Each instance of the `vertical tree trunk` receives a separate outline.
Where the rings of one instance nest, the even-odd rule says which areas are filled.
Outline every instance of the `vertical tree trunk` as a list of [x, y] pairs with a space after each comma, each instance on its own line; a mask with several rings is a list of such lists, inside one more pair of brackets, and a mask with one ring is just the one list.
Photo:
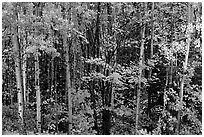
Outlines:
[[[37, 130], [40, 135], [42, 131], [41, 124], [41, 99], [40, 84], [40, 71], [39, 62], [38, 47], [35, 53], [34, 52], [35, 64], [35, 83], [36, 97], [37, 113]], [[36, 16], [40, 16], [40, 8], [41, 4], [39, 2], [38, 5], [36, 7]], [[37, 31], [36, 34], [37, 36]], [[37, 46], [39, 45], [34, 45]]]
[[21, 64], [20, 55], [20, 51], [18, 43], [17, 33], [15, 34], [14, 34], [13, 38], [14, 50], [15, 56], [16, 54], [15, 65], [16, 77], [17, 85], [18, 101], [18, 106], [19, 122], [19, 134], [26, 134], [25, 128], [23, 127], [25, 126], [24, 121], [24, 93], [22, 83], [22, 73]]
[[39, 78], [40, 73], [39, 62], [38, 49], [35, 54], [35, 84], [36, 96], [37, 112], [37, 129], [40, 134], [41, 132], [41, 99], [40, 86], [40, 82], [39, 84], [40, 80], [40, 76]]
[[170, 70], [166, 69], [166, 80], [164, 90], [163, 101], [164, 99], [163, 108], [163, 112], [164, 112], [166, 108], [166, 102], [167, 104], [166, 100], [166, 96], [168, 95], [166, 95], [168, 82], [169, 77], [168, 79], [169, 73], [168, 75], [169, 71]]
[[[114, 49], [115, 50], [113, 54], [113, 59], [112, 64], [113, 68], [112, 75], [114, 73], [117, 67], [117, 46], [119, 45], [115, 44]], [[115, 83], [112, 83], [111, 99], [111, 109], [113, 113], [114, 109], [114, 104], [115, 92], [116, 88], [115, 87]], [[114, 24], [116, 21], [116, 13], [115, 9], [116, 11], [115, 6], [114, 4], [112, 7], [113, 22], [110, 24]], [[114, 40], [116, 44], [117, 42], [116, 41], [116, 37], [117, 37], [116, 33], [113, 32]]]
[[[172, 15], [171, 20], [172, 20], [171, 23], [171, 38], [170, 43], [171, 47], [170, 47], [172, 51], [173, 48], [173, 44], [172, 46], [174, 34], [174, 11], [173, 2], [171, 5], [172, 13], [171, 17]], [[170, 62], [170, 66], [169, 81], [169, 89], [172, 88], [173, 76], [173, 60], [171, 56]]]
[[66, 84], [67, 100], [68, 107], [69, 123], [68, 130], [68, 134], [72, 134], [72, 107], [71, 94], [72, 90], [71, 89], [71, 85], [70, 70], [70, 65], [69, 52], [70, 54], [69, 50], [69, 46], [71, 46], [67, 44], [71, 44], [67, 42], [67, 36], [65, 35], [63, 39], [63, 42], [64, 48], [66, 52], [65, 58], [66, 62]]
[[[10, 104], [13, 105], [13, 90], [12, 83], [12, 79], [9, 79], [9, 83], [7, 84], [9, 84], [10, 98]], [[9, 66], [8, 67], [9, 69]]]
[[[21, 60], [21, 56], [20, 47], [18, 39], [18, 27], [14, 26], [13, 30], [14, 34], [12, 38], [13, 46], [15, 47], [13, 47], [15, 58], [15, 65], [16, 81], [17, 85], [18, 101], [18, 117], [19, 127], [18, 131], [19, 129], [19, 134], [22, 135], [20, 134], [26, 135], [25, 125], [24, 116], [24, 95], [22, 79], [22, 75]], [[18, 14], [16, 10], [14, 14], [15, 15], [17, 16], [18, 19]]]
[[47, 80], [48, 88], [48, 92], [51, 96], [52, 98], [53, 96], [52, 97], [53, 94], [51, 90], [50, 75], [50, 57], [48, 57], [48, 62], [47, 75]]
[[27, 94], [26, 83], [27, 79], [26, 78], [26, 72], [27, 62], [27, 58], [26, 53], [24, 53], [23, 58], [22, 62], [23, 61], [22, 65], [23, 75], [22, 73], [23, 77], [23, 86], [24, 96], [24, 100], [25, 106], [28, 100], [28, 96]]
[[[50, 69], [51, 73], [50, 82], [49, 86], [50, 84], [50, 89], [49, 89], [52, 94], [53, 94], [55, 98], [55, 102], [54, 107], [55, 105], [55, 110], [57, 111], [58, 98], [58, 94], [56, 89], [56, 85], [54, 79], [55, 75], [54, 62], [54, 57], [51, 57], [51, 61], [50, 59], [51, 63]], [[52, 95], [51, 97], [53, 97]]]
[[[137, 106], [136, 110], [136, 114], [135, 129], [135, 134], [138, 134], [138, 125], [139, 121], [140, 101], [141, 89], [142, 89], [141, 85], [142, 75], [143, 68], [142, 70], [143, 65], [144, 51], [144, 45], [145, 39], [144, 41], [145, 37], [145, 24], [142, 30], [142, 38], [140, 50], [139, 66], [140, 67], [139, 70], [139, 78], [138, 82], [139, 80], [138, 86], [137, 97], [136, 108]], [[145, 12], [147, 8], [147, 4], [146, 2], [144, 4], [145, 10]]]
[[[154, 20], [153, 22], [154, 12], [153, 14], [154, 10], [154, 1], [152, 4], [151, 19], [151, 43], [150, 47], [151, 45], [150, 50], [150, 61], [153, 57], [153, 46], [154, 42], [153, 44], [154, 40]], [[151, 102], [151, 90], [148, 90], [148, 108], [147, 112], [148, 118], [150, 116]], [[152, 69], [149, 70], [149, 74], [148, 78], [150, 79], [152, 74]]]
[[[83, 39], [81, 38], [79, 38], [79, 43], [80, 47], [79, 45], [77, 49], [78, 53], [77, 57], [79, 60], [78, 66], [79, 70], [79, 73], [78, 86], [81, 87], [81, 82], [82, 84], [81, 79], [82, 77], [85, 73], [84, 74], [85, 66], [82, 60], [83, 55], [85, 55], [84, 58], [85, 56], [86, 58], [86, 53], [85, 54], [82, 52], [86, 52], [84, 51], [82, 51], [86, 48], [83, 48], [87, 46], [83, 45]], [[79, 31], [83, 33], [84, 32], [82, 22], [82, 15], [78, 15], [78, 21], [77, 19]], [[83, 5], [82, 2], [81, 5]]]
[[93, 109], [94, 115], [93, 113], [94, 123], [94, 130], [96, 130], [96, 134], [99, 135], [99, 134], [98, 119], [96, 109], [96, 102], [95, 98], [96, 96], [94, 90], [95, 81], [91, 81], [90, 84], [91, 98], [92, 103], [93, 101]]
[[[185, 59], [185, 61], [183, 65], [183, 75], [181, 80], [180, 89], [180, 95], [179, 93], [180, 97], [180, 104], [182, 104], [183, 100], [183, 93], [184, 83], [186, 76], [187, 67], [188, 61], [189, 52], [191, 39], [191, 32], [187, 32], [187, 49]], [[191, 4], [189, 1], [188, 6], [188, 25], [190, 25], [192, 21], [192, 15]], [[179, 133], [180, 126], [181, 116], [181, 108], [178, 112], [178, 116], [177, 117], [178, 121], [176, 131], [178, 135]]]
[[[29, 91], [26, 86], [28, 86], [28, 80], [27, 75], [25, 75], [26, 79], [25, 77], [26, 85], [25, 83], [25, 88], [23, 88], [27, 91], [25, 92], [26, 94], [26, 102], [30, 103], [29, 102]], [[26, 41], [26, 45], [28, 45], [28, 33], [26, 30], [26, 35], [25, 39]], [[25, 65], [26, 71], [27, 71], [27, 55], [25, 55], [25, 59], [26, 61]], [[26, 54], [26, 53], [25, 52], [25, 54]], [[27, 73], [27, 72], [26, 72], [26, 73]]]
[[[103, 131], [103, 135], [110, 135], [111, 125], [111, 113], [109, 109], [105, 109], [108, 107], [111, 107], [111, 102], [112, 88], [111, 83], [107, 81], [104, 81], [104, 91], [103, 96], [104, 104], [103, 104], [105, 108], [104, 107], [103, 113], [102, 120], [103, 118], [103, 123], [102, 127]], [[111, 18], [112, 14], [112, 7], [111, 3], [107, 3], [107, 15], [108, 13], [107, 21], [108, 19], [107, 26], [107, 32], [108, 36], [112, 36], [112, 16]], [[106, 58], [106, 63], [109, 64], [111, 63], [111, 56], [112, 56], [109, 51], [108, 51]], [[106, 69], [105, 67], [104, 74], [105, 76], [109, 76], [110, 74], [110, 69]], [[100, 2], [98, 5], [98, 15], [99, 17], [100, 9]], [[99, 23], [100, 23], [99, 21], [98, 24], [96, 25], [100, 25]], [[99, 41], [98, 44], [99, 46]], [[99, 20], [99, 18], [97, 19]]]
[[[71, 53], [73, 54], [72, 57], [73, 55], [72, 68], [72, 74], [73, 72], [72, 76], [72, 80], [71, 78], [72, 85], [71, 85], [73, 89], [72, 88], [73, 92], [76, 90], [76, 81], [77, 75], [76, 77], [77, 71], [77, 57], [76, 59], [77, 48], [79, 44], [78, 39], [77, 41], [76, 37], [73, 37], [72, 42], [73, 43], [75, 44], [72, 45], [72, 49]], [[74, 25], [74, 29], [75, 27], [78, 31], [79, 27], [77, 19], [77, 13], [75, 8], [76, 6], [74, 4], [76, 3], [73, 3], [73, 5], [71, 12], [71, 21]]]

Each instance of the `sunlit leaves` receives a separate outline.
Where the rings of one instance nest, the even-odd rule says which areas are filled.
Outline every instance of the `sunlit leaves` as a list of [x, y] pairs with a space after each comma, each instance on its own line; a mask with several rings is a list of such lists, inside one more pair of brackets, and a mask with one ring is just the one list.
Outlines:
[[33, 53], [37, 52], [38, 47], [36, 46], [31, 46], [26, 49], [26, 53]]
[[123, 105], [121, 105], [121, 107], [117, 109], [114, 110], [115, 113], [121, 116], [125, 115], [126, 116], [131, 116], [132, 115], [134, 111], [133, 110], [128, 108]]
[[115, 72], [113, 73], [109, 76], [113, 81], [113, 83], [120, 85], [122, 84], [121, 79], [122, 77], [119, 73]]
[[97, 58], [83, 59], [85, 58], [82, 59], [86, 61], [85, 62], [89, 64], [98, 66], [102, 66], [107, 69], [112, 69], [112, 66], [110, 64], [106, 63], [107, 62], [103, 59], [99, 58]]

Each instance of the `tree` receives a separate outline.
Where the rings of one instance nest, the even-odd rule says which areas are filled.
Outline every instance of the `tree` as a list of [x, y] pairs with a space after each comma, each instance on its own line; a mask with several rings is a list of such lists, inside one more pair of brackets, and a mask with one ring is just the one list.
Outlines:
[[67, 103], [68, 107], [69, 119], [68, 134], [72, 134], [72, 130], [71, 132], [72, 128], [72, 106], [71, 95], [72, 89], [71, 91], [71, 86], [70, 71], [70, 67], [69, 62], [70, 64], [69, 55], [69, 47], [71, 43], [67, 41], [67, 34], [64, 34], [63, 42], [66, 53], [66, 84], [67, 100], [68, 102]]
[[[154, 20], [153, 22], [154, 14], [154, 2], [152, 3], [151, 16], [151, 37], [150, 52], [150, 62], [153, 57], [154, 49]], [[148, 113], [147, 111], [149, 117], [150, 114], [151, 102], [151, 91], [148, 91]], [[152, 70], [150, 67], [149, 74], [148, 78], [149, 77], [150, 80], [152, 74]]]
[[3, 76], [2, 85], [2, 126], [3, 134], [27, 134], [35, 134], [36, 130], [40, 134], [75, 134], [79, 135], [102, 134], [121, 134], [130, 135], [134, 134], [141, 135], [151, 134], [156, 135], [189, 134], [201, 134], [202, 124], [202, 45], [201, 29], [202, 3], [169, 2], [161, 3], [120, 2], [114, 3], [107, 2], [71, 3], [51, 2], [53, 3], [26, 2], [24, 3], [2, 3], [2, 72]]
[[[15, 69], [17, 86], [18, 98], [18, 106], [19, 128], [19, 134], [21, 134], [25, 135], [26, 133], [25, 129], [24, 112], [24, 95], [23, 86], [22, 73], [21, 60], [21, 56], [20, 47], [18, 39], [18, 27], [14, 26], [13, 26], [13, 32], [14, 34], [12, 40], [14, 46], [13, 50], [14, 48], [15, 60]], [[17, 18], [18, 20], [18, 13], [17, 8], [19, 7], [16, 5], [18, 4], [14, 5], [14, 13], [13, 13]]]
[[[139, 60], [139, 71], [138, 86], [137, 97], [136, 108], [136, 112], [135, 116], [136, 114], [135, 125], [135, 134], [138, 134], [138, 126], [140, 111], [139, 113], [140, 109], [140, 97], [142, 89], [141, 82], [142, 81], [143, 67], [144, 54], [144, 50], [145, 34], [145, 25], [144, 25], [141, 33], [142, 36], [141, 39], [140, 55]], [[144, 3], [144, 6], [146, 10], [147, 8], [147, 3]], [[145, 21], [143, 24], [146, 24]]]
[[[179, 97], [180, 95], [179, 106], [180, 104], [182, 109], [183, 96], [184, 84], [186, 77], [187, 66], [188, 64], [189, 52], [191, 40], [191, 33], [190, 29], [192, 21], [192, 11], [191, 4], [189, 1], [188, 6], [188, 26], [189, 30], [185, 33], [187, 33], [187, 48], [185, 56], [185, 62], [183, 64], [183, 74], [181, 79], [180, 90]], [[179, 133], [179, 129], [181, 122], [180, 124], [181, 120], [181, 108], [178, 112], [178, 117], [177, 115], [178, 122], [176, 130], [177, 133]]]

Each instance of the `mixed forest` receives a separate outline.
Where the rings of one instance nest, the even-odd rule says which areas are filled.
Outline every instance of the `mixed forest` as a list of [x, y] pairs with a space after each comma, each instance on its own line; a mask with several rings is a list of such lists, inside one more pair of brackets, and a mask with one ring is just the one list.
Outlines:
[[105, 2], [79, 2], [75, 3], [61, 2], [2, 2], [2, 134], [33, 134], [40, 135], [44, 134], [95, 135], [202, 135], [202, 48], [202, 4], [190, 2], [118, 2], [111, 3]]

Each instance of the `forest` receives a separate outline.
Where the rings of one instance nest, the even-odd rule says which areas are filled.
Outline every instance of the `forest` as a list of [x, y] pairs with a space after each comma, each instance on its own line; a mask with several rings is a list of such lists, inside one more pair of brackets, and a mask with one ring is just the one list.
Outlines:
[[202, 2], [197, 2], [2, 2], [2, 134], [19, 135], [202, 135]]

